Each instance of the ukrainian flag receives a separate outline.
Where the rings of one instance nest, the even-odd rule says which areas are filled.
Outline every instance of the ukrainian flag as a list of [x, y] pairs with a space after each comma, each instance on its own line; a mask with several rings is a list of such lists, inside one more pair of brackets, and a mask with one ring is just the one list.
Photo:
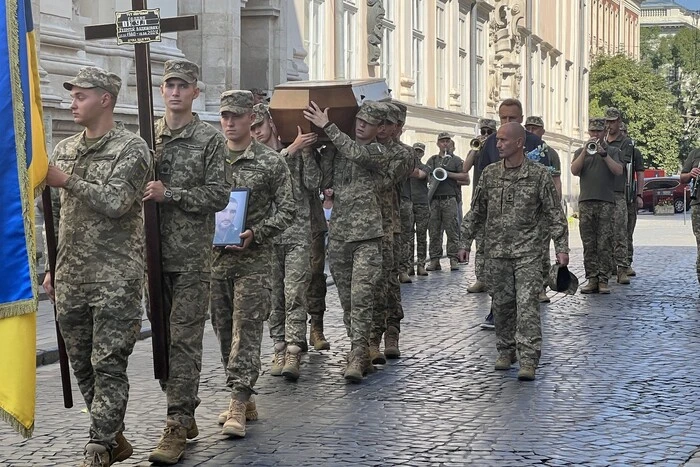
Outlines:
[[34, 426], [36, 367], [36, 314], [38, 302], [37, 274], [35, 261], [36, 239], [34, 233], [34, 217], [33, 200], [39, 194], [48, 166], [45, 142], [38, 71], [38, 62], [31, 10], [31, 0], [5, 0], [0, 12], [0, 88], [5, 91], [0, 96], [0, 256], [2, 263], [0, 274], [0, 417], [8, 422], [25, 437], [31, 436]]

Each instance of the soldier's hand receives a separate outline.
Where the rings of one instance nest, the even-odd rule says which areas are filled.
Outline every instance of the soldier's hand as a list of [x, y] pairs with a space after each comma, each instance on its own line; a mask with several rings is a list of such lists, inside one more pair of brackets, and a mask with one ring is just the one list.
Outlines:
[[325, 127], [329, 122], [328, 112], [328, 108], [322, 111], [315, 102], [311, 101], [310, 104], [303, 112], [304, 117], [319, 128]]
[[48, 186], [57, 188], [61, 188], [65, 186], [69, 177], [70, 176], [57, 167], [53, 165], [49, 165], [45, 181]]
[[642, 209], [644, 204], [643, 199], [641, 196], [636, 196], [637, 209]]
[[252, 242], [254, 237], [254, 232], [250, 229], [246, 229], [244, 232], [240, 233], [239, 237], [244, 240], [242, 246], [230, 245], [225, 246], [225, 250], [236, 251], [242, 251], [247, 249]]
[[457, 258], [460, 263], [469, 263], [470, 251], [463, 249], [459, 249], [457, 253]]
[[164, 195], [165, 191], [165, 187], [161, 181], [150, 181], [146, 186], [143, 201], [149, 200], [153, 200], [156, 202], [163, 202], [165, 199]]
[[569, 263], [569, 257], [568, 253], [558, 253], [557, 252], [556, 257], [558, 263], [563, 266], [567, 266]]
[[692, 177], [694, 178], [700, 176], [700, 168], [696, 167], [692, 168], [690, 172], [689, 172], [691, 176]]
[[52, 277], [50, 272], [46, 272], [42, 285], [48, 297], [52, 303], [55, 303], [55, 290], [53, 286], [52, 285]]
[[298, 132], [297, 136], [294, 141], [289, 147], [289, 154], [292, 154], [296, 152], [312, 146], [318, 139], [318, 135], [314, 133], [308, 133], [304, 134], [299, 126], [297, 126]]

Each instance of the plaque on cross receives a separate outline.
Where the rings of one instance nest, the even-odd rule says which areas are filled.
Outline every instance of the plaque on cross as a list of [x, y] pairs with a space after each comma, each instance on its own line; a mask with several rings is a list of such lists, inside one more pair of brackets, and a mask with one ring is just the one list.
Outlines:
[[[163, 314], [164, 310], [161, 251], [160, 242], [159, 215], [157, 203], [150, 200], [144, 203], [144, 213], [146, 237], [147, 267], [150, 316], [152, 331], [152, 345], [154, 356], [154, 375], [156, 379], [168, 379], [168, 349], [166, 323]], [[155, 145], [152, 85], [150, 55], [148, 32], [155, 32], [154, 25], [155, 15], [152, 10], [147, 9], [146, 0], [132, 0], [132, 10], [128, 12], [120, 12], [117, 16], [125, 21], [131, 18], [136, 20], [126, 24], [122, 22], [119, 26], [129, 28], [131, 23], [135, 29], [126, 33], [133, 33], [134, 40], [124, 42], [134, 46], [137, 92], [139, 132], [152, 151]], [[161, 33], [194, 30], [198, 28], [198, 16], [183, 16], [168, 18], [161, 18], [158, 12], [158, 37], [151, 40], [159, 40]], [[116, 23], [85, 26], [85, 40], [91, 40], [113, 38], [118, 41], [118, 28]], [[142, 26], [140, 36], [136, 38], [137, 29]]]

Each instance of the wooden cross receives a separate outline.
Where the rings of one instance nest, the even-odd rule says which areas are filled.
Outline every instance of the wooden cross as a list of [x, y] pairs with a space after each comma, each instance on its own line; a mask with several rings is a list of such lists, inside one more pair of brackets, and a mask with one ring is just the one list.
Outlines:
[[[154, 357], [154, 375], [156, 379], [168, 379], [168, 354], [166, 322], [163, 311], [163, 299], [162, 268], [158, 206], [153, 200], [144, 202], [149, 303], [152, 332], [152, 345]], [[148, 42], [134, 44], [137, 89], [138, 117], [140, 134], [153, 152], [155, 144], [152, 85], [150, 55], [150, 46]], [[179, 16], [181, 17], [165, 18], [160, 21], [160, 32], [165, 33], [198, 29], [198, 16]], [[85, 26], [85, 40], [113, 38], [117, 37], [116, 23]], [[132, 0], [132, 11], [147, 10], [146, 0]]]

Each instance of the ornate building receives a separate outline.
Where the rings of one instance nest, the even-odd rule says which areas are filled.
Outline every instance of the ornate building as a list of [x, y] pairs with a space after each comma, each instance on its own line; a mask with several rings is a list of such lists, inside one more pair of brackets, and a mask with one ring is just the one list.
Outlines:
[[641, 4], [643, 0], [589, 0], [591, 4], [590, 31], [590, 55], [623, 53], [633, 58], [639, 58]]
[[700, 10], [694, 12], [687, 9], [673, 0], [647, 0], [642, 3], [641, 22], [641, 27], [659, 27], [661, 36], [673, 36], [680, 30], [684, 28], [693, 28], [698, 29], [700, 21]]
[[[150, 0], [148, 8], [161, 8], [161, 17], [189, 14], [199, 15], [199, 30], [164, 34], [162, 42], [150, 43], [156, 114], [162, 110], [158, 87], [165, 59], [182, 56], [200, 64], [202, 96], [196, 101], [196, 110], [204, 120], [217, 123], [219, 95], [225, 89], [256, 87], [271, 90], [278, 84], [292, 80], [385, 77], [394, 97], [410, 105], [405, 140], [427, 143], [427, 157], [436, 150], [435, 139], [440, 130], [454, 133], [458, 154], [466, 153], [480, 116], [496, 117], [498, 102], [512, 96], [523, 101], [525, 114], [543, 116], [548, 133], [545, 138], [562, 155], [564, 195], [573, 202], [578, 191], [577, 180], [569, 175], [570, 155], [586, 136], [588, 113], [588, 67], [594, 43], [605, 47], [623, 42], [632, 55], [638, 53], [639, 1], [626, 0], [207, 0], [202, 2]], [[37, 28], [40, 33], [40, 62], [49, 144], [78, 130], [70, 115], [68, 94], [61, 83], [85, 65], [96, 65], [115, 71], [125, 81], [116, 110], [121, 119], [134, 126], [137, 114], [133, 49], [129, 46], [117, 46], [115, 40], [84, 41], [84, 25], [113, 22], [115, 11], [129, 10], [130, 1], [54, 0], [33, 0]]]

